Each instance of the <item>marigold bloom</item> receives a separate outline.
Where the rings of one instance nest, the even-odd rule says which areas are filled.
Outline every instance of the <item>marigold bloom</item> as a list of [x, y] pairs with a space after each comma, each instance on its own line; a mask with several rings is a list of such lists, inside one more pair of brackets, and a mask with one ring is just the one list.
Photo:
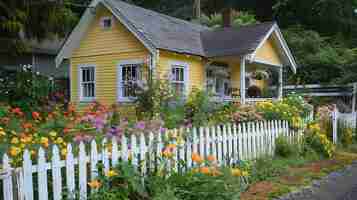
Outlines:
[[100, 188], [102, 184], [99, 182], [101, 181], [95, 180], [88, 182], [89, 187], [93, 189], [99, 189]]
[[163, 156], [167, 158], [171, 158], [173, 155], [172, 151], [170, 149], [166, 148], [165, 148], [162, 154], [163, 154]]
[[208, 154], [207, 159], [209, 162], [214, 162], [216, 160], [215, 156], [211, 155], [209, 155]]
[[199, 169], [200, 173], [208, 175], [209, 173], [210, 175], [210, 171], [209, 167], [200, 167]]
[[14, 157], [15, 156], [17, 156], [21, 151], [21, 149], [17, 147], [10, 147], [9, 154]]
[[67, 150], [68, 149], [65, 148], [61, 149], [61, 154], [62, 156], [66, 156], [67, 154]]
[[191, 155], [192, 159], [192, 161], [195, 162], [199, 164], [203, 162], [203, 161], [202, 157], [198, 154], [196, 153], [192, 153], [192, 157]]
[[113, 170], [109, 170], [106, 174], [106, 176], [110, 178], [111, 177], [117, 176], [119, 174], [117, 172]]
[[234, 168], [232, 169], [231, 170], [231, 174], [234, 176], [238, 176], [236, 177], [242, 176], [242, 173], [240, 169], [238, 168]]
[[48, 138], [44, 137], [41, 137], [40, 142], [43, 146], [47, 148], [49, 146], [49, 142]]

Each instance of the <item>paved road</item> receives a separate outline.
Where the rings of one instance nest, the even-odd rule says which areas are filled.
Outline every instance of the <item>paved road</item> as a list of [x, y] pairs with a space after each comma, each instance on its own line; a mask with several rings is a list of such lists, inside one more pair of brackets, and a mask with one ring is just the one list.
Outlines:
[[354, 164], [347, 168], [342, 171], [332, 173], [327, 177], [321, 181], [314, 183], [311, 189], [306, 188], [299, 192], [293, 193], [279, 199], [286, 200], [357, 200], [357, 161]]

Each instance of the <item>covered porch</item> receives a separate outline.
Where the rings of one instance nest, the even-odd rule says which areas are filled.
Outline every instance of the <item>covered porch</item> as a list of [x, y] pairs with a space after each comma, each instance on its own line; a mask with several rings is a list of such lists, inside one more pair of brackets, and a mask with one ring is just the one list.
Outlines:
[[239, 102], [243, 104], [269, 100], [281, 99], [283, 95], [283, 67], [278, 65], [255, 61], [249, 61], [246, 57], [224, 57], [212, 59], [206, 66], [206, 89], [214, 96], [214, 100], [219, 101], [229, 101]]

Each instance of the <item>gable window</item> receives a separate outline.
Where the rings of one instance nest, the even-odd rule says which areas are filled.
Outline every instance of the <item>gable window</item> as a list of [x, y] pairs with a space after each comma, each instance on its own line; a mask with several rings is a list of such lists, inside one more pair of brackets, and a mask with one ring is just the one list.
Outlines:
[[101, 25], [103, 29], [109, 29], [111, 28], [113, 24], [112, 24], [113, 22], [112, 17], [102, 17], [101, 20]]
[[187, 93], [188, 81], [188, 74], [187, 65], [183, 64], [172, 64], [171, 67], [171, 83], [174, 93], [179, 96], [183, 96]]
[[94, 100], [96, 95], [95, 93], [96, 87], [96, 82], [95, 84], [96, 79], [95, 74], [95, 66], [87, 65], [86, 66], [82, 66], [79, 68], [80, 88], [80, 100], [83, 101], [92, 101]]
[[135, 92], [137, 88], [142, 80], [142, 69], [143, 63], [141, 62], [126, 62], [128, 63], [123, 63], [119, 65], [118, 74], [119, 75], [118, 79], [119, 81], [118, 86], [118, 90], [119, 98], [118, 96], [119, 101], [132, 101], [136, 96]]

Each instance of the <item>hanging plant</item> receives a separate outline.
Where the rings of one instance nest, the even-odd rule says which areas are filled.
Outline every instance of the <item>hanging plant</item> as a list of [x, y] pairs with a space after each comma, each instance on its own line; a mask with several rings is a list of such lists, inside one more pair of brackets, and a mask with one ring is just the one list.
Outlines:
[[255, 79], [256, 80], [265, 80], [269, 79], [269, 73], [266, 71], [262, 70], [258, 70], [254, 72], [253, 72], [251, 76], [251, 78]]

